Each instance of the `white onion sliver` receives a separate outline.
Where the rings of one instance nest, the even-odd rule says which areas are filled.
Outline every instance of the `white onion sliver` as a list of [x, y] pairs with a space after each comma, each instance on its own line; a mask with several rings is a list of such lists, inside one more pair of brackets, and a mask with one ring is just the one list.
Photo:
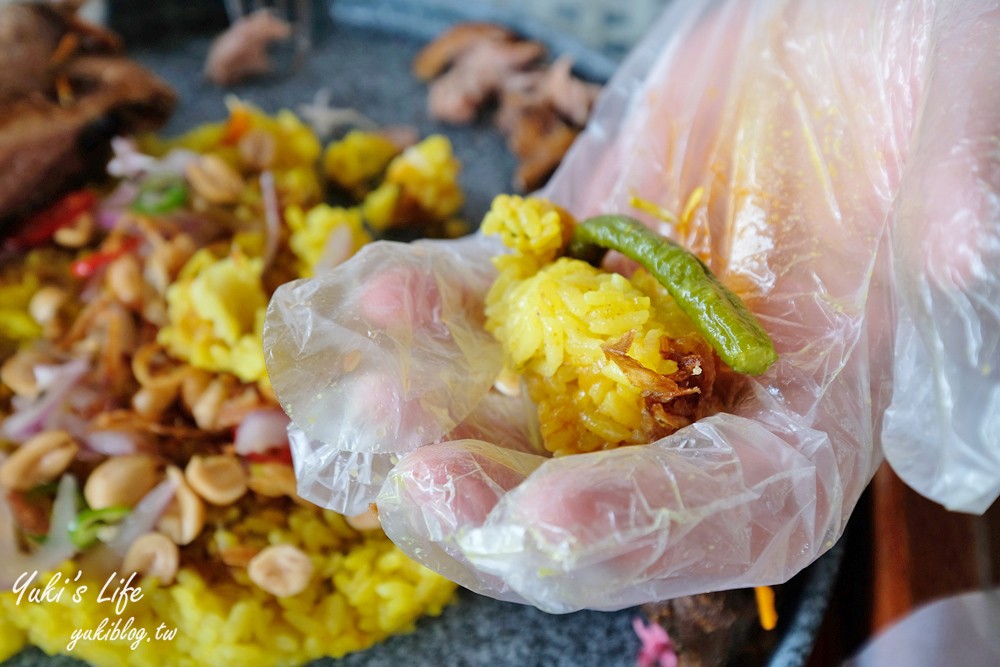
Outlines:
[[0, 494], [0, 587], [9, 590], [19, 577], [36, 571], [40, 573], [52, 571], [77, 553], [69, 534], [69, 526], [77, 512], [77, 483], [71, 475], [64, 475], [60, 481], [50, 520], [50, 528], [44, 545], [33, 554], [23, 554], [17, 550], [16, 528], [13, 513], [4, 494]]
[[287, 429], [290, 421], [283, 411], [276, 409], [261, 409], [249, 413], [235, 430], [234, 447], [236, 452], [241, 455], [256, 454], [263, 453], [273, 448], [285, 445], [288, 440]]
[[270, 265], [277, 251], [280, 231], [280, 214], [276, 188], [273, 174], [265, 169], [260, 176], [260, 183], [263, 199], [266, 230], [264, 258], [264, 264], [265, 268]]
[[155, 158], [139, 152], [135, 142], [128, 138], [118, 136], [111, 139], [111, 145], [114, 155], [107, 165], [107, 171], [109, 175], [115, 177], [136, 178], [149, 171], [156, 163]]
[[349, 226], [345, 224], [335, 226], [326, 239], [322, 252], [313, 271], [317, 274], [334, 268], [352, 257], [354, 244], [352, 232]]
[[182, 175], [187, 165], [193, 160], [199, 158], [198, 154], [187, 149], [173, 149], [160, 159], [140, 152], [134, 141], [123, 137], [114, 137], [111, 142], [114, 156], [107, 165], [108, 175], [133, 179], [138, 179], [146, 175]]
[[138, 537], [151, 531], [174, 496], [175, 490], [174, 482], [170, 480], [164, 480], [147, 493], [118, 526], [118, 530], [114, 537], [107, 542], [107, 547], [122, 559], [131, 545]]
[[9, 584], [8, 579], [11, 573], [16, 579], [17, 573], [11, 571], [17, 567], [11, 567], [9, 572], [7, 565], [18, 559], [16, 527], [12, 509], [5, 493], [0, 493], [0, 587], [7, 588]]
[[50, 526], [44, 546], [36, 555], [40, 560], [44, 555], [52, 559], [49, 563], [49, 567], [55, 567], [73, 555], [76, 550], [69, 533], [69, 527], [77, 513], [77, 485], [74, 477], [67, 474], [61, 478], [51, 514]]

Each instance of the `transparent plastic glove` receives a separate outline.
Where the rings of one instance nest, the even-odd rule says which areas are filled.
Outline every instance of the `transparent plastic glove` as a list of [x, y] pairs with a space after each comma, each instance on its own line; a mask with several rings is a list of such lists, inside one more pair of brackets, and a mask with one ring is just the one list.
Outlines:
[[[610, 609], [697, 592], [785, 581], [832, 546], [881, 457], [876, 441], [893, 394], [894, 292], [890, 228], [900, 220], [911, 173], [919, 173], [915, 148], [940, 129], [917, 121], [951, 100], [933, 96], [932, 73], [948, 73], [945, 35], [977, 34], [967, 49], [996, 53], [996, 30], [984, 34], [971, 29], [997, 19], [978, 3], [790, 2], [674, 3], [610, 84], [591, 124], [544, 193], [581, 218], [600, 212], [632, 212], [632, 196], [674, 211], [689, 210], [679, 225], [645, 221], [704, 255], [718, 275], [747, 300], [775, 341], [780, 358], [739, 404], [650, 445], [554, 459], [539, 454], [529, 405], [488, 391], [500, 364], [500, 349], [482, 330], [482, 297], [493, 275], [487, 258], [498, 249], [489, 239], [372, 246], [329, 274], [281, 288], [271, 303], [265, 330], [268, 367], [278, 397], [304, 435], [294, 451], [301, 492], [336, 509], [376, 499], [384, 529], [409, 555], [476, 591], [562, 613], [581, 608]], [[997, 188], [984, 177], [976, 191], [987, 199]], [[929, 234], [933, 223], [911, 222], [913, 233]]]
[[951, 509], [982, 514], [1000, 494], [1000, 84], [1000, 10], [996, 3], [967, 3], [936, 35], [928, 64], [920, 128], [909, 150], [905, 174], [896, 205], [892, 234], [897, 306], [893, 399], [884, 419], [883, 444], [888, 460], [899, 475], [916, 490]]

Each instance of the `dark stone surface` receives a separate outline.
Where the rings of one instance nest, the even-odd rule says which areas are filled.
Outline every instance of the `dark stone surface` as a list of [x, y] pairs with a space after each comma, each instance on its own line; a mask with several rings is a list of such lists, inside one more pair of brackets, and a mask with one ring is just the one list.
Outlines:
[[163, 133], [175, 134], [203, 122], [217, 121], [226, 117], [225, 97], [231, 94], [253, 103], [271, 113], [285, 107], [295, 111], [300, 104], [312, 102], [318, 90], [329, 89], [331, 106], [355, 108], [382, 125], [405, 125], [415, 127], [421, 134], [442, 133], [449, 137], [462, 164], [461, 184], [468, 200], [463, 213], [470, 222], [480, 219], [495, 194], [511, 189], [515, 160], [506, 148], [503, 138], [486, 120], [464, 128], [430, 121], [425, 111], [426, 88], [409, 74], [409, 64], [422, 43], [418, 40], [390, 32], [329, 25], [324, 22], [325, 29], [318, 30], [313, 51], [300, 67], [293, 67], [289, 54], [277, 54], [277, 72], [227, 89], [220, 89], [203, 78], [201, 72], [210, 39], [206, 37], [194, 37], [178, 42], [162, 42], [131, 49], [133, 55], [176, 87], [180, 98], [179, 108]]

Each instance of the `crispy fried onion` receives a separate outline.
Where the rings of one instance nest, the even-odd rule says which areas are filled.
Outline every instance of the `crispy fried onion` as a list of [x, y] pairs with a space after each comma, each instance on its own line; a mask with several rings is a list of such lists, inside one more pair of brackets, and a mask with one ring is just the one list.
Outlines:
[[645, 366], [627, 354], [637, 333], [630, 331], [620, 339], [602, 346], [606, 358], [616, 364], [631, 382], [642, 391], [644, 406], [642, 418], [643, 431], [648, 441], [658, 440], [701, 418], [718, 411], [719, 405], [714, 393], [717, 360], [713, 351], [699, 336], [691, 335], [676, 339], [663, 336], [660, 340], [660, 354], [663, 359], [675, 361], [678, 370], [668, 375], [661, 374]]

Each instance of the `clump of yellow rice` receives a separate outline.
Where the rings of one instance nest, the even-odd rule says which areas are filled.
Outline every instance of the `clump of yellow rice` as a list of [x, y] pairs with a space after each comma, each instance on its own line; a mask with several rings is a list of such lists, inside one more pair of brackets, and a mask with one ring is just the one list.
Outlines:
[[288, 245], [299, 261], [298, 272], [303, 277], [311, 277], [324, 252], [327, 241], [337, 228], [344, 228], [350, 239], [352, 253], [373, 239], [364, 228], [360, 209], [356, 207], [348, 208], [319, 204], [306, 211], [296, 205], [285, 208], [285, 219], [291, 232]]
[[[142, 581], [142, 600], [130, 603], [121, 615], [116, 613], [113, 603], [96, 601], [103, 582], [82, 579], [69, 585], [58, 602], [30, 603], [26, 592], [19, 606], [14, 592], [0, 593], [0, 660], [10, 656], [29, 642], [52, 654], [65, 652], [97, 666], [200, 667], [207, 665], [239, 665], [243, 667], [298, 665], [323, 656], [339, 656], [366, 648], [391, 635], [411, 630], [421, 615], [438, 615], [453, 596], [455, 584], [411, 561], [379, 531], [362, 534], [349, 527], [341, 515], [309, 506], [297, 506], [285, 514], [273, 508], [248, 516], [215, 536], [219, 541], [234, 536], [252, 543], [255, 536], [266, 544], [293, 544], [310, 555], [315, 567], [312, 584], [302, 593], [280, 600], [249, 582], [243, 570], [236, 569], [209, 583], [193, 569], [182, 569], [171, 587], [159, 587], [154, 580]], [[134, 619], [132, 629], [144, 629], [151, 641], [140, 641], [133, 650], [130, 641], [78, 641], [70, 652], [67, 648], [76, 629], [96, 628], [104, 617], [111, 621]], [[173, 640], [156, 640], [155, 631], [161, 625], [178, 630]], [[70, 562], [60, 570], [72, 579], [78, 568]], [[74, 602], [73, 593], [84, 583], [90, 587]], [[42, 589], [49, 578], [41, 575], [34, 583]]]
[[461, 165], [453, 153], [450, 141], [442, 135], [432, 135], [393, 158], [386, 169], [384, 181], [367, 195], [362, 203], [365, 218], [374, 229], [381, 230], [394, 225], [445, 221], [458, 212], [465, 200], [458, 182]]
[[557, 456], [647, 442], [642, 426], [643, 393], [603, 351], [603, 347], [621, 340], [629, 331], [636, 334], [627, 354], [653, 372], [666, 376], [677, 371], [676, 362], [660, 357], [660, 338], [678, 338], [694, 329], [663, 287], [642, 270], [630, 278], [601, 270], [579, 260], [559, 256], [571, 235], [574, 222], [569, 214], [543, 199], [497, 196], [482, 225], [483, 233], [499, 236], [512, 253], [495, 257], [499, 275], [486, 299], [487, 329], [502, 343], [510, 370], [523, 374], [530, 396], [537, 406], [544, 445]]
[[331, 181], [360, 199], [370, 191], [372, 185], [382, 174], [392, 159], [401, 151], [391, 140], [375, 132], [355, 131], [350, 132], [342, 139], [331, 144], [325, 151], [323, 157], [324, 172]]
[[249, 257], [237, 252], [219, 259], [210, 249], [201, 249], [188, 260], [175, 282], [171, 284], [166, 293], [169, 323], [158, 332], [158, 340], [176, 357], [188, 361], [195, 367], [214, 372], [231, 372], [245, 382], [263, 381], [267, 378], [261, 341], [267, 298], [262, 287], [263, 261], [260, 257]]

